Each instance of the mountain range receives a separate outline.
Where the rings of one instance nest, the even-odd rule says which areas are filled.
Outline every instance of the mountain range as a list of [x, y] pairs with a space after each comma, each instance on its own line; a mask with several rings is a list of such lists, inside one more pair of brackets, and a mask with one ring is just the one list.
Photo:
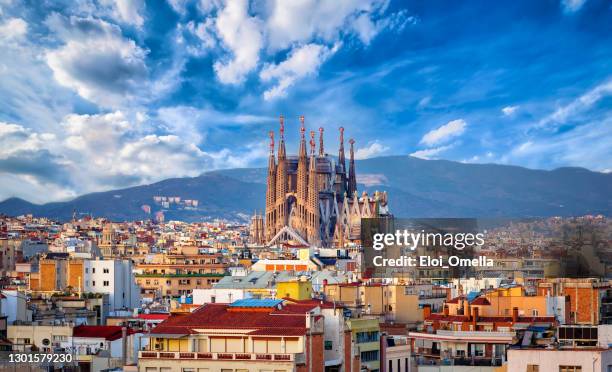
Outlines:
[[[492, 164], [468, 164], [443, 160], [425, 160], [407, 156], [386, 156], [356, 161], [358, 188], [370, 192], [377, 190], [388, 192], [391, 211], [397, 217], [526, 217], [571, 216], [590, 214], [612, 215], [612, 174], [595, 172], [582, 168], [567, 167], [550, 170], [536, 170], [515, 166]], [[86, 194], [72, 200], [38, 205], [16, 197], [0, 202], [0, 213], [11, 215], [32, 214], [66, 221], [76, 213], [108, 218], [115, 221], [149, 218], [141, 206], [150, 205], [154, 214], [163, 207], [154, 202], [154, 195], [199, 200], [198, 208], [163, 208], [167, 219], [194, 221], [215, 218], [245, 220], [256, 211], [263, 212], [265, 199], [266, 168], [241, 168], [208, 172], [196, 177], [167, 179], [156, 183], [109, 191]]]

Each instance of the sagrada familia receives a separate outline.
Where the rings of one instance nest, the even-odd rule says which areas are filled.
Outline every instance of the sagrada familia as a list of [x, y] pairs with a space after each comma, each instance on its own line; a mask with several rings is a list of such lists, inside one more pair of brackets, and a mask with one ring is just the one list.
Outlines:
[[316, 152], [315, 131], [310, 131], [309, 152], [307, 148], [304, 116], [300, 116], [300, 142], [297, 156], [287, 155], [284, 134], [284, 119], [281, 115], [277, 158], [275, 154], [274, 132], [270, 131], [270, 151], [268, 165], [265, 216], [253, 216], [251, 235], [254, 241], [269, 245], [285, 243], [323, 247], [343, 247], [350, 242], [359, 240], [361, 219], [389, 215], [386, 192], [376, 192], [371, 196], [365, 193], [358, 195], [354, 156], [354, 139], [349, 139], [350, 149], [349, 165], [347, 171], [344, 144], [344, 128], [339, 129], [339, 150], [337, 160], [324, 152], [324, 128], [319, 128], [319, 148]]

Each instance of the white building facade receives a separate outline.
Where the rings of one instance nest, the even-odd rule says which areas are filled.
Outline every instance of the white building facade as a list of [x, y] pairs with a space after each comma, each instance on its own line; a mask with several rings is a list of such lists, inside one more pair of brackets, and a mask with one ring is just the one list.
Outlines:
[[84, 273], [84, 292], [101, 293], [109, 294], [110, 311], [126, 309], [132, 309], [140, 306], [140, 288], [136, 283], [135, 277], [133, 271], [133, 263], [129, 260], [85, 260], [83, 269]]

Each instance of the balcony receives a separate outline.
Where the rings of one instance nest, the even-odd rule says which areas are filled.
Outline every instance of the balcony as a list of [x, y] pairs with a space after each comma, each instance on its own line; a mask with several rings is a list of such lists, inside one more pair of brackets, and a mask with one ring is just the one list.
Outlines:
[[304, 353], [297, 354], [285, 353], [280, 354], [256, 353], [227, 353], [191, 352], [154, 351], [139, 351], [139, 359], [169, 359], [192, 360], [219, 360], [226, 361], [230, 360], [243, 361], [255, 361], [278, 362], [299, 362], [300, 360], [304, 360]]
[[460, 341], [486, 343], [511, 343], [516, 334], [513, 332], [485, 331], [458, 331], [438, 330], [435, 334], [431, 333], [415, 332], [410, 332], [409, 337], [420, 339], [425, 339], [435, 341]]

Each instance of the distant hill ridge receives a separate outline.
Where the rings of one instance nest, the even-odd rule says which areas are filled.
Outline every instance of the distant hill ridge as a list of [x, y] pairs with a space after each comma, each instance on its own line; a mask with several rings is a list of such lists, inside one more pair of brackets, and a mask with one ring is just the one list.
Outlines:
[[[521, 167], [493, 164], [470, 164], [441, 160], [425, 160], [407, 156], [387, 156], [356, 161], [359, 189], [367, 191], [388, 190], [392, 214], [402, 217], [522, 217], [569, 216], [591, 214], [612, 215], [612, 174], [595, 172], [582, 168], [568, 167], [551, 170], [534, 170]], [[18, 215], [27, 213], [64, 220], [71, 219], [74, 210], [118, 221], [148, 218], [141, 207], [145, 204], [150, 205], [154, 212], [162, 208], [154, 204], [153, 196], [179, 196], [183, 199], [196, 199], [200, 202], [197, 210], [170, 210], [165, 212], [166, 218], [193, 221], [209, 218], [244, 219], [256, 210], [263, 211], [265, 200], [265, 186], [266, 168], [240, 168], [207, 172], [197, 177], [168, 179], [151, 184], [83, 195], [69, 201], [38, 205], [19, 198], [11, 198], [0, 202], [0, 213]]]

